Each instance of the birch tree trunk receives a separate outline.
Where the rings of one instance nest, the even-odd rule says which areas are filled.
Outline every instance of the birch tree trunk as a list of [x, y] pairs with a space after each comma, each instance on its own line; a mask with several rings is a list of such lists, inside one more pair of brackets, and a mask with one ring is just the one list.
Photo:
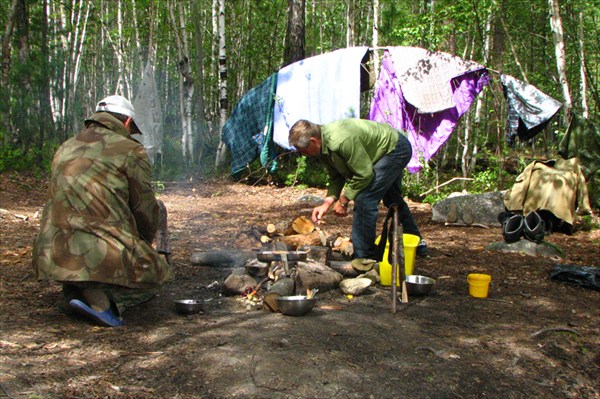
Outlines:
[[122, 0], [118, 0], [117, 5], [117, 19], [118, 37], [119, 39], [116, 53], [117, 57], [118, 64], [119, 76], [116, 89], [117, 93], [129, 99], [133, 96], [132, 95], [130, 88], [129, 80], [127, 76], [127, 69], [125, 66], [126, 62], [124, 58], [124, 51], [125, 45], [123, 41], [124, 40], [123, 31], [123, 23]]
[[585, 71], [585, 60], [584, 41], [583, 14], [581, 11], [579, 14], [579, 20], [578, 41], [579, 45], [580, 65], [580, 94], [581, 100], [582, 116], [587, 119], [589, 116], [589, 109], [587, 103], [587, 83]]
[[[85, 2], [85, 13], [81, 27], [76, 27], [81, 30], [78, 33], [79, 39], [76, 43], [76, 49], [73, 55], [73, 66], [70, 79], [71, 87], [70, 99], [75, 99], [75, 95], [78, 83], [79, 83], [79, 75], [82, 55], [86, 36], [88, 19], [90, 10], [90, 4], [89, 0]], [[71, 108], [71, 113], [73, 130], [80, 130], [80, 119], [73, 108]]]
[[560, 14], [560, 6], [558, 0], [548, 0], [548, 4], [550, 12], [550, 23], [555, 51], [557, 67], [557, 70], [563, 94], [564, 108], [564, 116], [563, 125], [568, 123], [572, 108], [572, 101], [566, 73], [566, 57], [564, 41], [564, 36]]
[[204, 66], [203, 37], [203, 30], [204, 28], [201, 23], [201, 7], [200, 0], [195, 0], [194, 5], [194, 34], [196, 53], [197, 83], [197, 92], [195, 105], [197, 120], [197, 132], [196, 136], [199, 143], [195, 144], [198, 151], [194, 151], [199, 162], [202, 158], [205, 138], [207, 140], [209, 131], [206, 119], [205, 111], [204, 92]]
[[182, 0], [178, 0], [177, 4], [178, 8], [178, 21], [174, 12], [174, 3], [170, 1], [170, 12], [172, 23], [174, 28], [179, 60], [178, 66], [181, 77], [179, 85], [180, 89], [179, 101], [182, 131], [182, 156], [189, 167], [193, 162], [193, 146], [192, 121], [192, 98], [194, 90], [194, 79], [192, 75], [187, 40], [187, 33], [185, 27], [185, 16], [181, 1]]
[[347, 0], [347, 6], [346, 11], [347, 9], [346, 18], [347, 27], [346, 34], [346, 47], [353, 47], [355, 44], [355, 23], [354, 18], [355, 14], [354, 5], [354, 0]]
[[[379, 45], [378, 31], [379, 21], [379, 0], [373, 0], [373, 16], [372, 39], [372, 47], [376, 49]], [[379, 71], [379, 57], [378, 53], [375, 49], [373, 52], [373, 67], [374, 79], [377, 80]]]
[[[137, 51], [139, 59], [139, 76], [143, 76], [144, 72], [145, 64], [142, 56], [143, 52], [141, 48], [139, 28], [137, 17], [137, 13], [136, 0], [131, 0], [132, 6], [132, 16], [134, 28], [134, 37]], [[149, 7], [151, 8], [151, 13], [150, 26], [152, 26], [153, 22], [152, 16], [153, 4]]]
[[[225, 31], [225, 0], [219, 0], [218, 25], [219, 51], [219, 112], [219, 137], [227, 118], [228, 101], [227, 98], [227, 75]], [[215, 163], [216, 167], [220, 167], [224, 165], [227, 153], [227, 147], [223, 141], [219, 139], [219, 145], [217, 150]]]
[[[483, 61], [483, 65], [487, 66], [489, 62], [490, 56], [492, 32], [493, 8], [491, 5], [488, 10], [488, 15], [487, 17], [484, 35], [484, 48], [482, 49]], [[474, 124], [477, 131], [481, 131], [480, 127], [481, 123], [481, 117], [485, 96], [485, 90], [477, 96], [474, 119]], [[469, 169], [471, 171], [475, 169], [478, 150], [478, 144], [477, 140], [474, 140]]]
[[42, 26], [41, 33], [42, 37], [41, 50], [41, 59], [42, 65], [41, 78], [41, 89], [39, 95], [40, 111], [40, 133], [38, 137], [38, 145], [39, 155], [38, 162], [41, 164], [43, 160], [43, 148], [46, 136], [49, 135], [51, 139], [54, 135], [53, 123], [50, 105], [51, 101], [50, 87], [49, 58], [48, 33], [48, 0], [44, 0], [43, 5]]

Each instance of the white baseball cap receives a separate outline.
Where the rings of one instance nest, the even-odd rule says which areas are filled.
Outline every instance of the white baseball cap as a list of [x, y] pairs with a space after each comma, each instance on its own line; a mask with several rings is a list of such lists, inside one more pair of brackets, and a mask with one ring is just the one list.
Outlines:
[[142, 135], [142, 133], [137, 124], [135, 120], [136, 116], [134, 108], [130, 101], [123, 97], [118, 95], [112, 95], [103, 99], [97, 103], [96, 112], [112, 112], [127, 116], [132, 118], [134, 131]]

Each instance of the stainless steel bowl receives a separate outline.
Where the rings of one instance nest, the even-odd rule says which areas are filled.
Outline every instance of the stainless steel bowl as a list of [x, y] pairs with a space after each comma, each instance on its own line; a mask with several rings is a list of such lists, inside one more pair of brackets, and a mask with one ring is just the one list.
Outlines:
[[435, 282], [436, 281], [432, 278], [420, 275], [407, 275], [406, 278], [406, 285], [408, 294], [415, 296], [428, 295], [432, 288]]
[[203, 306], [204, 302], [202, 300], [192, 299], [183, 299], [179, 300], [174, 300], [175, 308], [176, 311], [181, 314], [195, 314], [199, 313], [203, 311]]
[[303, 295], [297, 295], [295, 296], [283, 296], [276, 298], [277, 303], [279, 311], [284, 315], [299, 316], [303, 315], [307, 313], [312, 310], [318, 300], [315, 298], [310, 298], [310, 299]]

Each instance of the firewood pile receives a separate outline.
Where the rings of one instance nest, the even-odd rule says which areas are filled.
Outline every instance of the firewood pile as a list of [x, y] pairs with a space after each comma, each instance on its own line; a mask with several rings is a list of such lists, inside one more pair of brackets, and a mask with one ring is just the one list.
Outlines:
[[[191, 258], [192, 264], [197, 265], [223, 267], [233, 267], [232, 271], [223, 282], [221, 291], [224, 295], [237, 296], [248, 310], [263, 309], [274, 312], [278, 311], [276, 298], [280, 296], [305, 295], [316, 290], [322, 292], [350, 285], [353, 293], [369, 288], [363, 278], [356, 283], [348, 282], [341, 284], [344, 279], [354, 279], [366, 271], [364, 267], [353, 268], [351, 258], [353, 250], [350, 238], [337, 235], [329, 235], [304, 216], [299, 216], [288, 222], [270, 223], [263, 228], [253, 227], [249, 230], [238, 233], [235, 239], [236, 249], [204, 252], [194, 251]], [[374, 271], [368, 279], [377, 282], [378, 274]]]

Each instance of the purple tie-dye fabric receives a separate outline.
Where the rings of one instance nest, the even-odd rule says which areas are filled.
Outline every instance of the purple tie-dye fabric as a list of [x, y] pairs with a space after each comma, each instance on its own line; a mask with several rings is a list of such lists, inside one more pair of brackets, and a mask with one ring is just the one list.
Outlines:
[[386, 52], [383, 58], [379, 77], [373, 97], [368, 119], [389, 124], [398, 129], [405, 130], [413, 148], [412, 158], [407, 167], [409, 173], [417, 173], [422, 169], [423, 163], [428, 161], [447, 140], [461, 117], [469, 108], [475, 98], [489, 82], [489, 77], [485, 68], [467, 72], [452, 79], [451, 83], [456, 107], [439, 112], [424, 114], [418, 113], [416, 108], [406, 101], [402, 92], [390, 53]]

